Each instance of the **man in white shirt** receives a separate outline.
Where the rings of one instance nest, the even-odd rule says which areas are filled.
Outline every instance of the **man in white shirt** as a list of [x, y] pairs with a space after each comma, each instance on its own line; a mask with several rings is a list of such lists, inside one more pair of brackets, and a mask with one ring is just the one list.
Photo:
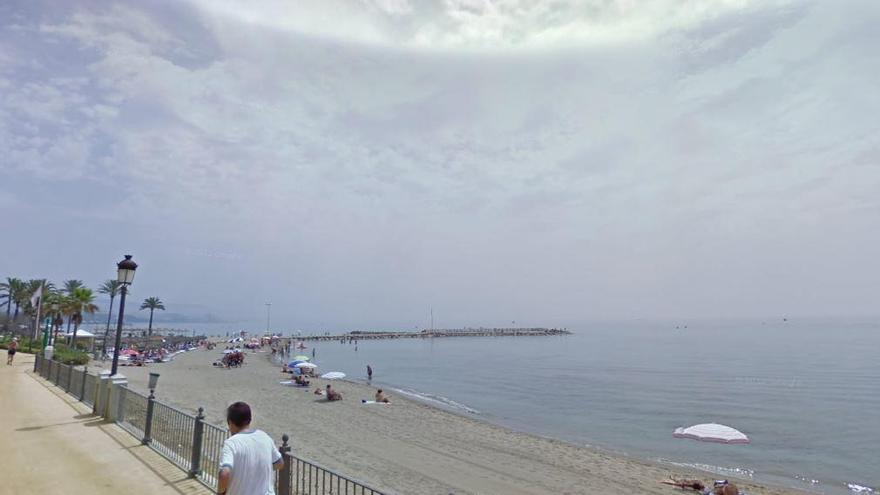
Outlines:
[[270, 437], [264, 431], [251, 429], [250, 425], [252, 417], [249, 405], [243, 402], [236, 402], [227, 408], [227, 423], [232, 436], [224, 442], [220, 466], [218, 493], [228, 495], [275, 495], [273, 470], [280, 470], [284, 463], [281, 454]]

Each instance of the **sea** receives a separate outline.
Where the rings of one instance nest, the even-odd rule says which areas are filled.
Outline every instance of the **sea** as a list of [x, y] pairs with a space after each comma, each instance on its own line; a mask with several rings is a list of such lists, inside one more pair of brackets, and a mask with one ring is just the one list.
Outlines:
[[[390, 391], [510, 428], [651, 461], [706, 470], [722, 478], [731, 476], [829, 494], [876, 493], [880, 484], [880, 322], [786, 321], [594, 323], [573, 328], [574, 335], [555, 337], [513, 337], [362, 340], [355, 344], [307, 342], [321, 371], [339, 371], [364, 382], [368, 363], [374, 369], [373, 383]], [[712, 422], [729, 425], [749, 435], [751, 445], [727, 445], [672, 438], [675, 427]]]
[[[373, 367], [373, 385], [447, 410], [521, 431], [672, 466], [691, 467], [708, 471], [720, 478], [733, 477], [828, 494], [880, 494], [880, 320], [779, 320], [595, 322], [577, 325], [569, 336], [361, 340], [356, 343], [306, 342], [308, 356], [313, 352], [320, 371], [344, 371], [349, 379], [366, 382], [366, 365]], [[725, 424], [746, 433], [752, 441], [747, 445], [728, 445], [673, 438], [674, 428], [709, 422]]]

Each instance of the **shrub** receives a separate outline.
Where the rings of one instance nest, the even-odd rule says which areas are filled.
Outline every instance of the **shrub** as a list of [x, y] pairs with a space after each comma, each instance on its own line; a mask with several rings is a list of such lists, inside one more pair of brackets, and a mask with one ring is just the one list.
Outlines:
[[54, 359], [64, 364], [83, 365], [88, 364], [90, 358], [87, 353], [78, 349], [76, 350], [71, 349], [67, 344], [60, 343], [55, 346], [54, 353]]

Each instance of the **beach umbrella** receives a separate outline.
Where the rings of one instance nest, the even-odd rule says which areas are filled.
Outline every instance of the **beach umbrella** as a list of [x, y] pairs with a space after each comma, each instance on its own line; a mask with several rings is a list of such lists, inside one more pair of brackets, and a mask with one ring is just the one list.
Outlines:
[[304, 368], [311, 369], [318, 368], [316, 367], [318, 366], [311, 363], [303, 362], [298, 364], [297, 364], [293, 367], [302, 369]]
[[680, 427], [674, 431], [673, 436], [677, 438], [688, 438], [701, 441], [732, 444], [746, 444], [750, 443], [749, 438], [741, 432], [731, 427], [724, 425], [712, 423], [691, 426], [686, 428]]
[[294, 367], [298, 364], [305, 362], [303, 361], [295, 360], [288, 363], [288, 367], [290, 368]]
[[329, 372], [322, 375], [321, 374], [321, 378], [328, 379], [340, 379], [346, 377], [345, 373], [333, 371], [335, 372]]
[[310, 357], [303, 355], [296, 355], [298, 356], [294, 356], [293, 359], [299, 361], [310, 361]]

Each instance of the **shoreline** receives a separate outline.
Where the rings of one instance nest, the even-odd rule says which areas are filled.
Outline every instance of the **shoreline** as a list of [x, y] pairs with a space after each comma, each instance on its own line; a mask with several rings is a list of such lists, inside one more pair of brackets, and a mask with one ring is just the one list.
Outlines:
[[[145, 391], [148, 371], [162, 373], [156, 397], [188, 411], [204, 405], [209, 422], [221, 424], [223, 407], [234, 400], [245, 400], [254, 406], [256, 427], [264, 429], [278, 442], [282, 433], [290, 434], [292, 447], [298, 454], [336, 471], [392, 493], [420, 494], [449, 493], [580, 493], [621, 494], [644, 493], [669, 494], [681, 493], [658, 482], [670, 475], [694, 477], [707, 482], [719, 475], [693, 468], [668, 465], [659, 461], [638, 458], [594, 446], [583, 446], [505, 426], [476, 415], [448, 409], [393, 392], [391, 405], [362, 405], [359, 400], [371, 397], [376, 388], [353, 380], [314, 380], [308, 390], [281, 386], [282, 375], [267, 352], [249, 352], [246, 367], [228, 370], [211, 367], [216, 352], [200, 350], [183, 353], [172, 362], [140, 368], [122, 368], [134, 390]], [[736, 478], [737, 483], [751, 495], [789, 495], [814, 493], [793, 488], [779, 487]], [[310, 391], [329, 382], [346, 397], [341, 403], [328, 403], [317, 399]]]

